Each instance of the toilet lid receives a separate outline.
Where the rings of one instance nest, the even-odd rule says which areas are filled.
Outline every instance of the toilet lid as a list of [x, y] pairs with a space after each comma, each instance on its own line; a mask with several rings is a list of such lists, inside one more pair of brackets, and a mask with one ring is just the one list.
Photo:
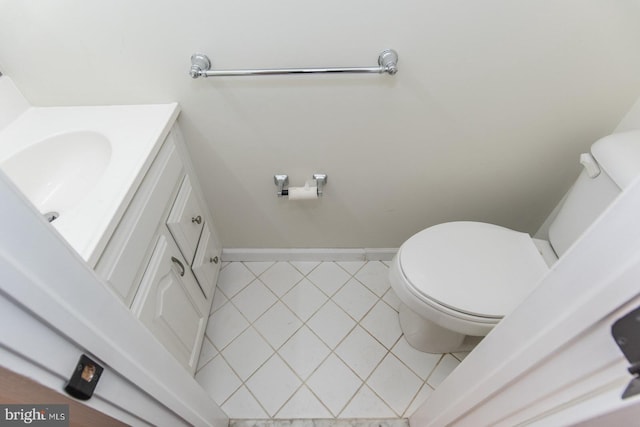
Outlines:
[[398, 255], [400, 266], [411, 287], [423, 297], [456, 311], [480, 317], [501, 318], [513, 310], [529, 293], [548, 269], [529, 235], [491, 224], [472, 222], [450, 222], [428, 228], [416, 234], [403, 244]]

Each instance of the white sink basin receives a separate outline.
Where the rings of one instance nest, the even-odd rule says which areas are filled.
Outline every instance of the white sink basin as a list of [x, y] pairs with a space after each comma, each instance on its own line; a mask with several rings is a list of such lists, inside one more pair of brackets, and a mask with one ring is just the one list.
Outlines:
[[51, 224], [81, 257], [93, 268], [107, 243], [178, 115], [180, 107], [174, 104], [88, 107], [30, 107], [0, 131], [0, 168], [17, 186], [40, 213], [53, 220]]
[[0, 167], [42, 214], [55, 212], [57, 217], [75, 205], [91, 191], [105, 172], [110, 161], [112, 152], [111, 144], [105, 136], [93, 131], [76, 131], [56, 135], [40, 141], [20, 151], [3, 162]]

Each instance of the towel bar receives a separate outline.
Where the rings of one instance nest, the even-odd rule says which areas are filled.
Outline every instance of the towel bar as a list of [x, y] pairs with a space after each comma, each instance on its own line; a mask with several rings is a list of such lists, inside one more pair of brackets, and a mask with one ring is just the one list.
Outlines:
[[190, 74], [192, 78], [205, 77], [228, 76], [272, 75], [297, 74], [332, 73], [375, 73], [380, 74], [385, 73], [392, 75], [397, 73], [398, 54], [393, 49], [387, 49], [380, 53], [378, 60], [378, 66], [366, 67], [340, 67], [318, 68], [289, 68], [267, 69], [224, 70], [211, 70], [211, 62], [207, 55], [199, 53], [194, 53], [191, 57], [191, 64]]

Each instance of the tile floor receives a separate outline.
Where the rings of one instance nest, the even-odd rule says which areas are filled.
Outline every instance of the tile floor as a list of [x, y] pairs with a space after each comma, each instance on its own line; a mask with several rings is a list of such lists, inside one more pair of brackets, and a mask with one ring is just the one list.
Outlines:
[[407, 417], [462, 360], [465, 353], [437, 355], [418, 352], [410, 347], [402, 335], [397, 316], [399, 301], [389, 286], [387, 278], [388, 267], [383, 261], [363, 262], [239, 262], [225, 263], [220, 273], [216, 292], [196, 375], [196, 379], [231, 418], [265, 419], [330, 418], [388, 418]]

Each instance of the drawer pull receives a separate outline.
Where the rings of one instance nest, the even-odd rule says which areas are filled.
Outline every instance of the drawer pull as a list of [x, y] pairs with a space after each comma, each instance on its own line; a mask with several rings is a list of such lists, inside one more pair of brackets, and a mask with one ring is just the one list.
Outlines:
[[198, 225], [202, 223], [202, 217], [199, 215], [195, 217], [192, 217], [192, 223], [198, 224]]
[[180, 269], [179, 273], [181, 277], [184, 276], [185, 272], [185, 268], [181, 261], [178, 259], [172, 256], [171, 259], [171, 261], [177, 264]]
[[220, 261], [219, 260], [218, 256], [216, 256], [211, 258], [210, 257], [210, 262], [216, 264]]

